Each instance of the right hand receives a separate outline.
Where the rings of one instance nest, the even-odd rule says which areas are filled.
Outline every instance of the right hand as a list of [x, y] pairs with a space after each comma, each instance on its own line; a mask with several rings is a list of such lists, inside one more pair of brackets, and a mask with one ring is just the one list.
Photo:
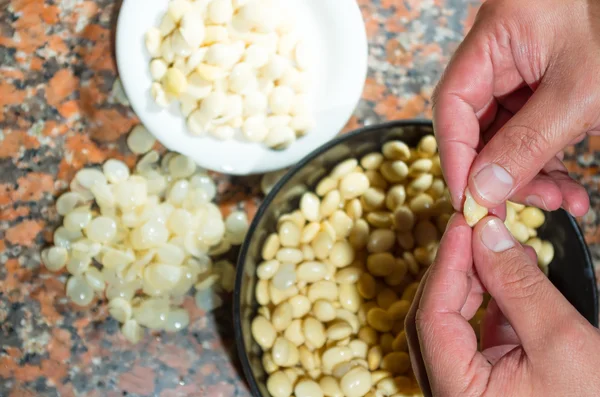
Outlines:
[[[509, 396], [513, 397], [596, 396], [600, 395], [600, 333], [583, 318], [537, 267], [535, 255], [529, 255], [507, 230], [500, 219], [493, 217], [484, 218], [472, 229], [467, 226], [462, 215], [454, 215], [441, 242], [436, 259], [424, 277], [405, 322], [413, 370], [426, 396], [455, 397]], [[481, 351], [478, 348], [476, 336], [468, 321], [475, 313], [481, 302], [483, 290], [487, 290], [494, 299], [488, 304], [482, 324]], [[472, 242], [472, 255], [464, 250]]]
[[581, 140], [587, 135], [600, 132], [600, 2], [592, 0], [488, 0], [482, 7], [472, 28], [449, 64], [434, 94], [434, 124], [440, 150], [441, 163], [455, 209], [461, 210], [465, 191], [468, 186], [476, 201], [490, 209], [501, 205], [508, 199], [547, 210], [555, 210], [561, 206], [575, 216], [585, 215], [589, 207], [589, 199], [583, 187], [570, 178], [561, 160], [564, 147]]

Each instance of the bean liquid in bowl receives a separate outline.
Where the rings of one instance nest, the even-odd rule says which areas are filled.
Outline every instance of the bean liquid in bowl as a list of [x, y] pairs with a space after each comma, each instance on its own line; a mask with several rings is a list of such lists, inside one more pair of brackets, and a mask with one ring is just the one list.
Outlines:
[[[442, 175], [435, 140], [429, 123], [398, 127], [380, 126], [344, 137], [322, 149], [319, 155], [312, 155], [288, 174], [266, 199], [254, 222], [240, 256], [235, 302], [236, 319], [242, 333], [239, 344], [247, 353], [245, 370], [255, 393], [273, 397], [364, 396], [409, 396], [421, 394], [411, 369], [404, 326], [404, 321], [421, 278], [435, 257], [441, 236], [453, 211]], [[546, 272], [554, 254], [554, 245], [537, 236], [537, 228], [545, 222], [542, 211], [510, 203], [507, 224], [520, 242], [530, 244], [538, 254], [540, 267]], [[478, 334], [482, 310], [471, 321]]]

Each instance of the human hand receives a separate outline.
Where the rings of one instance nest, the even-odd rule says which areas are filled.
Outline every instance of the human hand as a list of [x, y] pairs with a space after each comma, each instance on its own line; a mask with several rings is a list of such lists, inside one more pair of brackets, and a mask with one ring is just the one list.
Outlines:
[[[600, 334], [575, 309], [551, 283], [538, 268], [532, 250], [526, 250], [513, 238], [499, 219], [494, 217], [483, 218], [472, 230], [461, 215], [456, 214], [450, 221], [439, 247], [437, 257], [422, 281], [405, 322], [405, 326], [413, 370], [425, 395], [450, 397], [493, 396], [596, 396], [600, 387], [600, 377], [596, 374], [600, 364]], [[482, 302], [482, 293], [487, 290], [493, 298], [488, 305], [481, 327], [481, 351], [478, 351], [476, 336], [469, 322]]]
[[442, 166], [455, 209], [461, 210], [467, 185], [477, 202], [489, 208], [501, 205], [508, 199], [547, 210], [555, 210], [561, 206], [575, 216], [585, 215], [589, 207], [589, 198], [583, 187], [570, 178], [561, 160], [563, 147], [583, 139], [586, 135], [600, 133], [600, 7], [600, 2], [589, 0], [488, 0], [480, 9], [473, 27], [455, 54], [434, 94], [434, 122]]

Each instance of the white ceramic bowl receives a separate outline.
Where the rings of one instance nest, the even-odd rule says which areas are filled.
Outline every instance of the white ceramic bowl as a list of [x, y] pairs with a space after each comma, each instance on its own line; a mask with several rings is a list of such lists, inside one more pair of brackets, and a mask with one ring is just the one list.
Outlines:
[[274, 151], [261, 144], [245, 142], [240, 140], [220, 141], [209, 136], [200, 137], [189, 134], [186, 128], [185, 121], [176, 104], [166, 110], [156, 105], [150, 95], [151, 77], [149, 71], [150, 56], [145, 48], [145, 33], [151, 26], [157, 26], [167, 8], [168, 0], [124, 0], [120, 13], [117, 27], [116, 44], [117, 63], [121, 80], [132, 107], [146, 128], [168, 149], [182, 153], [194, 159], [201, 167], [230, 174], [242, 175], [272, 171], [290, 166], [336, 135], [348, 121], [362, 93], [367, 69], [367, 42], [365, 29], [360, 10], [355, 0], [286, 0], [286, 6], [296, 18], [297, 26], [312, 52], [312, 87], [308, 94], [311, 99], [317, 126], [305, 136], [299, 139], [284, 150]]

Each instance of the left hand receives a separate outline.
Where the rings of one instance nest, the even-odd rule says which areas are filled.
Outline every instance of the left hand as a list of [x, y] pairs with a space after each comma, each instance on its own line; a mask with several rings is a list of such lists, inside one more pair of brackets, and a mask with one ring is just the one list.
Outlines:
[[[600, 363], [600, 333], [575, 309], [538, 268], [534, 253], [521, 246], [510, 234], [499, 218], [486, 216], [472, 230], [466, 223], [462, 214], [455, 214], [450, 221], [439, 247], [436, 259], [424, 276], [405, 322], [405, 327], [413, 370], [425, 396], [460, 397], [502, 396], [521, 397], [572, 396], [597, 396], [600, 389], [600, 379], [596, 373]], [[481, 350], [479, 350], [476, 335], [468, 320], [472, 318], [482, 302], [484, 291], [488, 291], [493, 299], [488, 305], [481, 327]]]

